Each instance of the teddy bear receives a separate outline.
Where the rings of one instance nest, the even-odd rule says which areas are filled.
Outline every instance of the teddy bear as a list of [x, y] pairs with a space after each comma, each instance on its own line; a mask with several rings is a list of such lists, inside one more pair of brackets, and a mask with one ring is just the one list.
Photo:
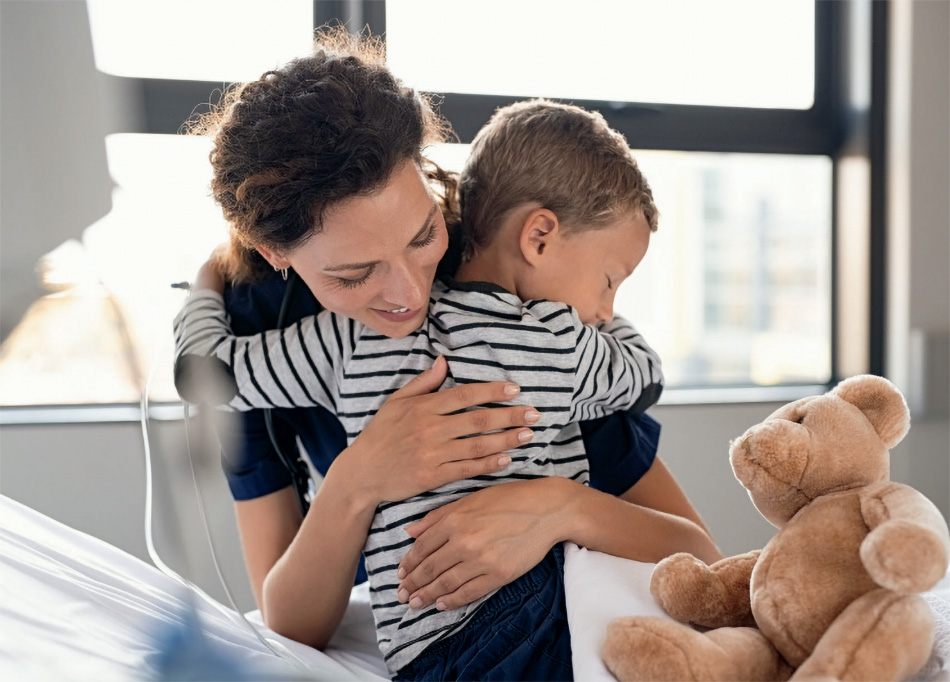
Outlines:
[[933, 644], [934, 616], [922, 593], [934, 587], [947, 572], [950, 543], [946, 521], [933, 503], [917, 490], [889, 480], [889, 451], [906, 435], [911, 421], [908, 408], [899, 390], [885, 378], [863, 375], [846, 379], [827, 393], [788, 403], [728, 445], [734, 475], [748, 492], [755, 507], [778, 531], [762, 549], [707, 565], [687, 553], [675, 554], [658, 563], [651, 576], [650, 593], [673, 620], [648, 615], [612, 619], [601, 657], [617, 680], [903, 680], [925, 665]]

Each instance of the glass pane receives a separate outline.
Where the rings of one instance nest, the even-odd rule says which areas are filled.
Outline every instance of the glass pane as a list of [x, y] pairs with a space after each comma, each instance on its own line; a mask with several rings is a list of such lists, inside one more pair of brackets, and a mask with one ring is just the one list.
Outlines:
[[120, 134], [106, 137], [109, 170], [116, 183], [112, 212], [86, 229], [81, 241], [69, 241], [43, 259], [43, 280], [51, 293], [34, 304], [0, 349], [0, 405], [137, 402], [149, 373], [155, 369], [149, 395], [153, 401], [177, 401], [172, 381], [172, 321], [186, 294], [171, 284], [190, 280], [215, 246], [226, 239], [226, 223], [210, 196], [209, 140], [198, 137]]
[[653, 189], [661, 221], [644, 262], [618, 293], [616, 309], [635, 323], [662, 356], [669, 387], [827, 382], [831, 374], [831, 160], [827, 157], [639, 151], [636, 155]]
[[406, 0], [387, 2], [387, 46], [389, 62], [394, 71], [415, 88], [429, 91], [621, 101], [752, 107], [809, 109], [814, 102], [814, 3], [804, 0], [720, 0], [712, 3], [699, 0], [586, 0], [582, 2], [558, 0]]
[[[832, 163], [828, 157], [647, 151], [636, 151], [636, 157], [653, 190], [661, 221], [643, 263], [618, 291], [615, 310], [632, 321], [661, 355], [668, 387], [738, 386], [828, 382], [831, 372], [831, 194]], [[466, 145], [450, 145], [433, 150], [430, 157], [445, 168], [460, 169], [464, 161]]]
[[[637, 157], [654, 190], [661, 217], [646, 259], [618, 293], [616, 311], [630, 318], [662, 356], [669, 387], [822, 383], [830, 378], [831, 224], [831, 161], [825, 157], [639, 151]], [[85, 230], [82, 242], [68, 242], [47, 257], [44, 273], [51, 294], [37, 302], [0, 350], [0, 405], [135, 402], [152, 368], [151, 400], [177, 401], [171, 374], [172, 342], [171, 321], [186, 295], [170, 284], [190, 279], [213, 248], [226, 238], [226, 224], [209, 195], [208, 140], [201, 138], [125, 134], [106, 138], [110, 170], [117, 184], [111, 213]], [[466, 145], [443, 145], [429, 154], [445, 168], [458, 169], [465, 162]]]
[[307, 54], [312, 50], [313, 24], [313, 0], [244, 0], [238, 5], [228, 0], [163, 0], [159, 3], [134, 0], [87, 0], [96, 66], [101, 71], [121, 76], [229, 82], [257, 79], [268, 68], [276, 68], [292, 58]]

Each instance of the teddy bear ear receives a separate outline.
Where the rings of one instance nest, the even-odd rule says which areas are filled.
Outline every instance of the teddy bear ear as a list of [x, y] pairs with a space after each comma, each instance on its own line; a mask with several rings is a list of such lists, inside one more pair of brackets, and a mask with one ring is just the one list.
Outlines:
[[910, 427], [910, 415], [908, 407], [900, 391], [889, 380], [873, 375], [860, 375], [843, 380], [833, 391], [842, 399], [854, 405], [863, 412], [887, 448], [892, 448], [903, 439]]

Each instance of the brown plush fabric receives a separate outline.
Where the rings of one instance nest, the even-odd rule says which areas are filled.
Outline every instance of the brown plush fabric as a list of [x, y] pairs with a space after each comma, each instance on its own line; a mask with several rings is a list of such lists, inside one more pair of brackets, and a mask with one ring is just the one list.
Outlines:
[[[946, 573], [950, 559], [950, 539], [946, 522], [931, 501], [910, 487], [889, 481], [889, 449], [902, 440], [910, 425], [909, 411], [899, 391], [884, 378], [866, 375], [845, 380], [827, 394], [792, 402], [751, 428], [729, 446], [733, 471], [762, 515], [779, 529], [763, 550], [735, 557], [707, 566], [690, 555], [675, 555], [656, 565], [650, 589], [659, 604], [680, 623], [645, 617], [619, 618], [610, 624], [602, 658], [618, 680], [788, 680], [903, 680], [917, 672], [926, 662], [933, 643], [933, 613], [919, 593], [931, 589]], [[713, 628], [700, 632], [689, 625]]]

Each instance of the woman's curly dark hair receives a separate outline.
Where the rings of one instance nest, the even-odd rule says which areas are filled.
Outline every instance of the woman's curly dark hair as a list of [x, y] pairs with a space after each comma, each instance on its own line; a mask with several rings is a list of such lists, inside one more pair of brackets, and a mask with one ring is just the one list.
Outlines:
[[230, 88], [211, 112], [194, 121], [190, 132], [211, 136], [213, 143], [210, 159], [213, 169], [212, 192], [231, 228], [230, 250], [222, 264], [225, 276], [232, 281], [253, 281], [262, 278], [271, 268], [256, 250], [257, 245], [284, 252], [295, 249], [320, 230], [325, 210], [345, 198], [370, 194], [382, 188], [398, 165], [414, 159], [430, 177], [447, 211], [447, 222], [456, 225], [456, 178], [421, 157], [424, 146], [446, 140], [452, 132], [428, 98], [403, 85], [386, 67], [383, 44], [377, 37], [348, 35], [341, 26], [318, 31], [313, 55], [291, 61], [281, 69], [267, 72], [259, 80]]

